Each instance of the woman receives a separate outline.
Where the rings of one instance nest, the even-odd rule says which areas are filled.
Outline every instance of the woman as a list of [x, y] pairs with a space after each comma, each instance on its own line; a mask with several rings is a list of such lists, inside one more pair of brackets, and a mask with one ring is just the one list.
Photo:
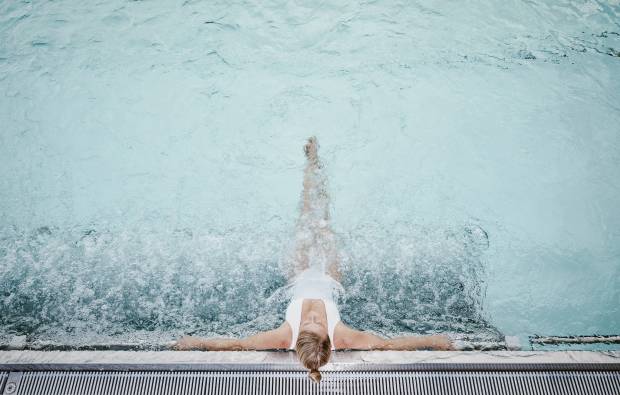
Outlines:
[[334, 235], [329, 226], [329, 199], [327, 193], [326, 179], [321, 171], [322, 166], [318, 158], [318, 145], [315, 137], [310, 137], [304, 148], [307, 159], [304, 176], [301, 213], [297, 226], [297, 238], [289, 284], [291, 299], [287, 309], [284, 323], [276, 329], [259, 333], [244, 339], [205, 339], [188, 336], [181, 338], [173, 347], [178, 350], [198, 349], [203, 350], [245, 350], [294, 349], [303, 365], [310, 370], [309, 376], [318, 383], [322, 379], [318, 369], [329, 361], [332, 350], [341, 349], [386, 350], [412, 350], [421, 349], [450, 350], [454, 349], [448, 337], [444, 335], [420, 336], [410, 336], [387, 339], [365, 332], [353, 329], [342, 323], [334, 297], [335, 293], [343, 290]]

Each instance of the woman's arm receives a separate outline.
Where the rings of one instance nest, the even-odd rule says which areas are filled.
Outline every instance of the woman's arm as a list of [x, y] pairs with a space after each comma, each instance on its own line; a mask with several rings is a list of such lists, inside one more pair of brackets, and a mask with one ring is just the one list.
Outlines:
[[442, 351], [455, 350], [455, 349], [451, 341], [447, 335], [439, 335], [413, 336], [398, 337], [390, 339], [385, 339], [384, 342], [383, 347], [378, 348], [384, 350], [431, 350]]
[[263, 350], [288, 348], [292, 337], [292, 332], [289, 324], [285, 321], [281, 326], [273, 330], [258, 333], [243, 339], [222, 339], [218, 338], [210, 339], [201, 338], [190, 336], [184, 336], [172, 346], [173, 349], [178, 350], [233, 351], [250, 350]]
[[369, 350], [456, 350], [447, 335], [411, 336], [398, 337], [390, 339], [385, 339], [371, 333], [356, 330], [343, 325], [336, 335], [340, 335], [342, 348], [350, 349]]

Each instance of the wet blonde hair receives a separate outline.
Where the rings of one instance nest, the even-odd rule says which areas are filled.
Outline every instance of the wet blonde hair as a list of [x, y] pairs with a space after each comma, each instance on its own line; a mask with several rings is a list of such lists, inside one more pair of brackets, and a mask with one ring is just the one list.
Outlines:
[[321, 375], [318, 368], [326, 364], [329, 360], [331, 353], [331, 342], [328, 336], [322, 337], [314, 332], [306, 331], [300, 331], [296, 343], [296, 352], [302, 364], [309, 370], [310, 368], [309, 377], [316, 382], [319, 383], [321, 379]]

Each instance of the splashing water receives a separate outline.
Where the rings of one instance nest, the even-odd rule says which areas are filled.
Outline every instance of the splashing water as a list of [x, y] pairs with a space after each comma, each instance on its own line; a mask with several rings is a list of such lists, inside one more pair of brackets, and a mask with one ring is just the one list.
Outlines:
[[[168, 340], [184, 332], [210, 336], [245, 336], [258, 331], [271, 329], [281, 323], [287, 301], [283, 290], [287, 280], [283, 257], [291, 244], [285, 229], [250, 233], [245, 229], [218, 231], [207, 229], [181, 229], [162, 231], [141, 228], [119, 231], [92, 227], [65, 229], [43, 227], [27, 233], [6, 229], [1, 232], [0, 257], [5, 264], [0, 269], [0, 278], [3, 297], [0, 303], [0, 338], [5, 344], [13, 335], [26, 335], [30, 343], [52, 343], [74, 345], [128, 342], [150, 344]], [[497, 335], [485, 320], [481, 309], [484, 292], [484, 262], [482, 257], [487, 241], [483, 231], [476, 226], [454, 231], [426, 229], [403, 223], [395, 225], [390, 232], [371, 225], [360, 227], [340, 236], [338, 241], [342, 248], [343, 284], [347, 293], [340, 302], [342, 318], [347, 324], [386, 335], [447, 331]]]

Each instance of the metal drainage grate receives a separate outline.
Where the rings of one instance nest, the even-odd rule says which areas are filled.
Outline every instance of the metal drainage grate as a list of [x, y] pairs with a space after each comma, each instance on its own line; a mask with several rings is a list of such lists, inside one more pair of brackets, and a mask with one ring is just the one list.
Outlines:
[[[3, 395], [82, 395], [211, 394], [431, 394], [435, 395], [514, 394], [568, 394], [609, 395], [620, 394], [620, 369], [589, 370], [507, 371], [482, 371], [468, 370], [428, 371], [424, 370], [380, 371], [381, 366], [375, 365], [376, 370], [339, 370], [325, 371], [321, 383], [317, 385], [307, 378], [307, 373], [300, 371], [167, 371], [27, 371], [11, 372], [4, 386]], [[7, 377], [0, 372], [0, 383]]]
[[8, 378], [9, 374], [8, 372], [0, 371], [0, 392], [2, 392], [3, 391], [6, 380]]

